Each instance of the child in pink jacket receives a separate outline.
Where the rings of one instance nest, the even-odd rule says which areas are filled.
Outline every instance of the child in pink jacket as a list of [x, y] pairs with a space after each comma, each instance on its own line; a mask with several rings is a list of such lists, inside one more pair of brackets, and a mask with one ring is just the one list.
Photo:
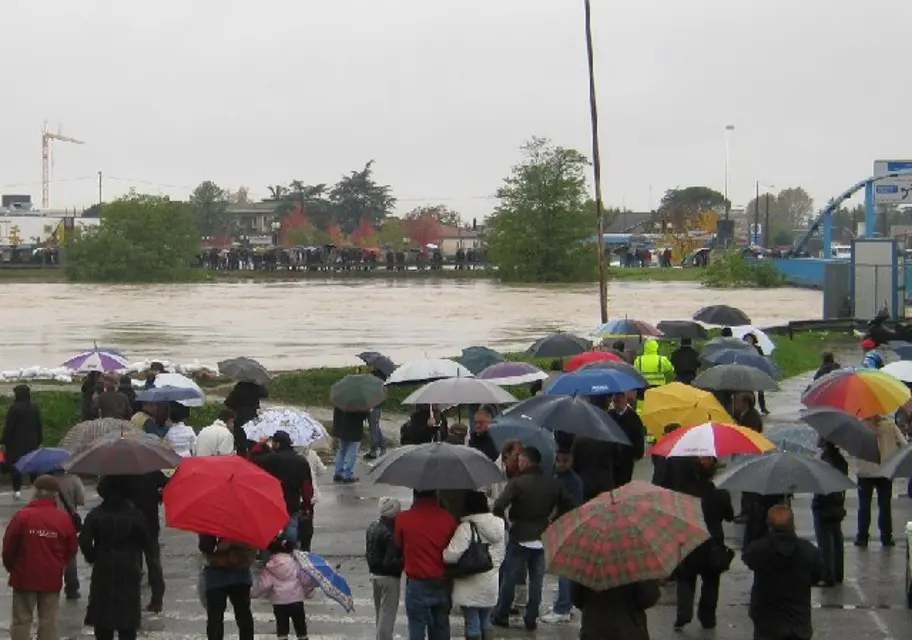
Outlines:
[[311, 581], [302, 571], [298, 562], [293, 555], [294, 549], [293, 543], [287, 540], [279, 540], [270, 545], [269, 550], [272, 554], [251, 590], [251, 597], [268, 599], [271, 603], [276, 621], [276, 634], [280, 640], [288, 640], [292, 623], [298, 640], [307, 640], [308, 636], [304, 605], [304, 600], [314, 587]]

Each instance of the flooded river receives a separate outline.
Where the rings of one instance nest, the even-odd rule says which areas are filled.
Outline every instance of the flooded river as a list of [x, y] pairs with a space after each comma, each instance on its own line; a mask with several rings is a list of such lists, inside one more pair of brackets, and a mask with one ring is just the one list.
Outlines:
[[[277, 370], [358, 363], [353, 354], [369, 348], [382, 351], [399, 361], [415, 357], [456, 355], [465, 346], [484, 345], [503, 350], [522, 350], [541, 335], [557, 329], [589, 334], [599, 322], [597, 286], [508, 286], [485, 280], [372, 280], [212, 283], [196, 285], [114, 286], [52, 284], [0, 284], [0, 369], [38, 365], [54, 366], [94, 343], [121, 349], [130, 359], [157, 358], [208, 364], [227, 357], [248, 355]], [[716, 291], [691, 283], [652, 283], [611, 282], [609, 314], [651, 321], [688, 318], [701, 306], [723, 302], [743, 309], [759, 327], [821, 316], [821, 293], [797, 289]]]

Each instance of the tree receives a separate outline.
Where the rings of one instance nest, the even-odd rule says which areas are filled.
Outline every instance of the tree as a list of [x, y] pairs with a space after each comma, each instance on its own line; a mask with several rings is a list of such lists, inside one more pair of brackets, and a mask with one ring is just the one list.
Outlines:
[[430, 206], [421, 206], [413, 209], [404, 215], [405, 220], [413, 220], [427, 216], [434, 218], [442, 225], [453, 227], [458, 227], [462, 226], [462, 221], [460, 215], [455, 211], [443, 205], [434, 205]]
[[279, 235], [282, 246], [311, 245], [310, 240], [313, 229], [313, 226], [301, 207], [298, 204], [292, 211], [281, 218]]
[[316, 227], [322, 230], [327, 230], [333, 221], [333, 207], [327, 198], [327, 185], [322, 183], [314, 185], [308, 185], [299, 180], [295, 180], [290, 183], [288, 191], [285, 197], [285, 203], [292, 201], [301, 206]]
[[235, 191], [226, 190], [226, 197], [230, 205], [231, 204], [250, 204], [249, 187], [241, 186]]
[[121, 199], [105, 204], [99, 226], [84, 229], [82, 233], [69, 241], [66, 264], [66, 274], [71, 280], [90, 282], [169, 282], [193, 280], [200, 272], [192, 268], [192, 264], [200, 250], [200, 232], [188, 205], [165, 197], [131, 193]]
[[409, 234], [403, 219], [394, 216], [390, 216], [383, 221], [378, 233], [378, 243], [381, 245], [387, 245], [395, 249], [398, 249], [408, 242]]
[[350, 234], [356, 229], [362, 219], [366, 219], [375, 226], [379, 226], [392, 211], [397, 200], [391, 195], [391, 187], [387, 185], [380, 185], [373, 179], [373, 160], [370, 160], [361, 171], [353, 171], [338, 182], [329, 193], [329, 200], [332, 204], [334, 220], [341, 228], [343, 232]]
[[779, 218], [792, 229], [806, 228], [809, 220], [814, 212], [812, 197], [801, 187], [782, 189], [776, 197], [776, 208]]
[[198, 185], [191, 195], [189, 201], [189, 209], [202, 236], [215, 236], [231, 231], [229, 219], [225, 214], [229, 202], [228, 193], [213, 182], [207, 180]]
[[102, 210], [102, 204], [97, 203], [90, 206], [83, 211], [82, 217], [87, 218], [100, 218]]
[[366, 248], [377, 247], [379, 244], [379, 236], [376, 228], [366, 219], [362, 219], [358, 226], [350, 237], [352, 243], [361, 248]]
[[589, 161], [578, 151], [554, 145], [547, 139], [534, 137], [522, 147], [524, 160], [514, 168], [497, 192], [498, 204], [486, 227], [486, 239], [489, 258], [503, 280], [548, 282], [589, 280], [594, 277], [597, 256], [594, 244], [586, 242], [596, 231], [586, 209], [587, 193], [585, 173]]
[[9, 228], [7, 239], [10, 246], [16, 247], [22, 244], [21, 231], [19, 224], [12, 224]]
[[346, 237], [342, 229], [338, 223], [334, 222], [328, 227], [327, 232], [331, 244], [338, 246], [342, 245], [346, 243]]
[[725, 197], [719, 192], [704, 186], [694, 186], [681, 189], [666, 190], [656, 214], [656, 218], [661, 226], [663, 232], [670, 235], [674, 257], [678, 258], [690, 252], [694, 243], [692, 239], [692, 235], [705, 233], [714, 227], [718, 216], [717, 210], [727, 204]]
[[439, 244], [443, 237], [443, 227], [441, 223], [437, 218], [430, 214], [427, 214], [419, 217], [405, 220], [405, 226], [409, 238], [417, 245], [422, 248], [429, 244]]
[[272, 185], [266, 186], [270, 193], [270, 197], [265, 200], [267, 202], [279, 202], [285, 197], [287, 193], [287, 189], [285, 186], [277, 184], [278, 185]]

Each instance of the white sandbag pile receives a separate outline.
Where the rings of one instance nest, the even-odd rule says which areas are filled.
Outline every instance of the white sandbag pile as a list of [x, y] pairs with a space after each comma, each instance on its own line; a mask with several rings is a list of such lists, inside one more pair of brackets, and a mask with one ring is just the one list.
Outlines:
[[[182, 374], [192, 378], [214, 378], [219, 376], [217, 365], [210, 365], [202, 364], [197, 360], [184, 364], [179, 364], [164, 360], [149, 359], [130, 363], [127, 368], [116, 373], [131, 375], [142, 374], [149, 370], [152, 362], [160, 362], [164, 365], [167, 372]], [[26, 368], [0, 371], [0, 383], [6, 383], [36, 381], [53, 381], [63, 383], [72, 383], [74, 379], [74, 373], [64, 367], [47, 368], [47, 367], [34, 366]], [[140, 387], [143, 381], [138, 381]]]
[[72, 372], [64, 367], [49, 368], [35, 366], [27, 368], [0, 371], [0, 382], [47, 381], [52, 381], [64, 383], [71, 383], [73, 380]]

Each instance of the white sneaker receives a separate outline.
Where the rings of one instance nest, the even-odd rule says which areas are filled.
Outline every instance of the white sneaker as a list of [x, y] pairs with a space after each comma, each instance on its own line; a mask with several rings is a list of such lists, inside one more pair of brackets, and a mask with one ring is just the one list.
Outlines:
[[552, 612], [542, 616], [540, 619], [542, 623], [549, 624], [565, 624], [571, 621], [571, 614], [561, 614]]
[[18, 501], [21, 500], [21, 492], [19, 491], [15, 491], [14, 494], [14, 500]]

